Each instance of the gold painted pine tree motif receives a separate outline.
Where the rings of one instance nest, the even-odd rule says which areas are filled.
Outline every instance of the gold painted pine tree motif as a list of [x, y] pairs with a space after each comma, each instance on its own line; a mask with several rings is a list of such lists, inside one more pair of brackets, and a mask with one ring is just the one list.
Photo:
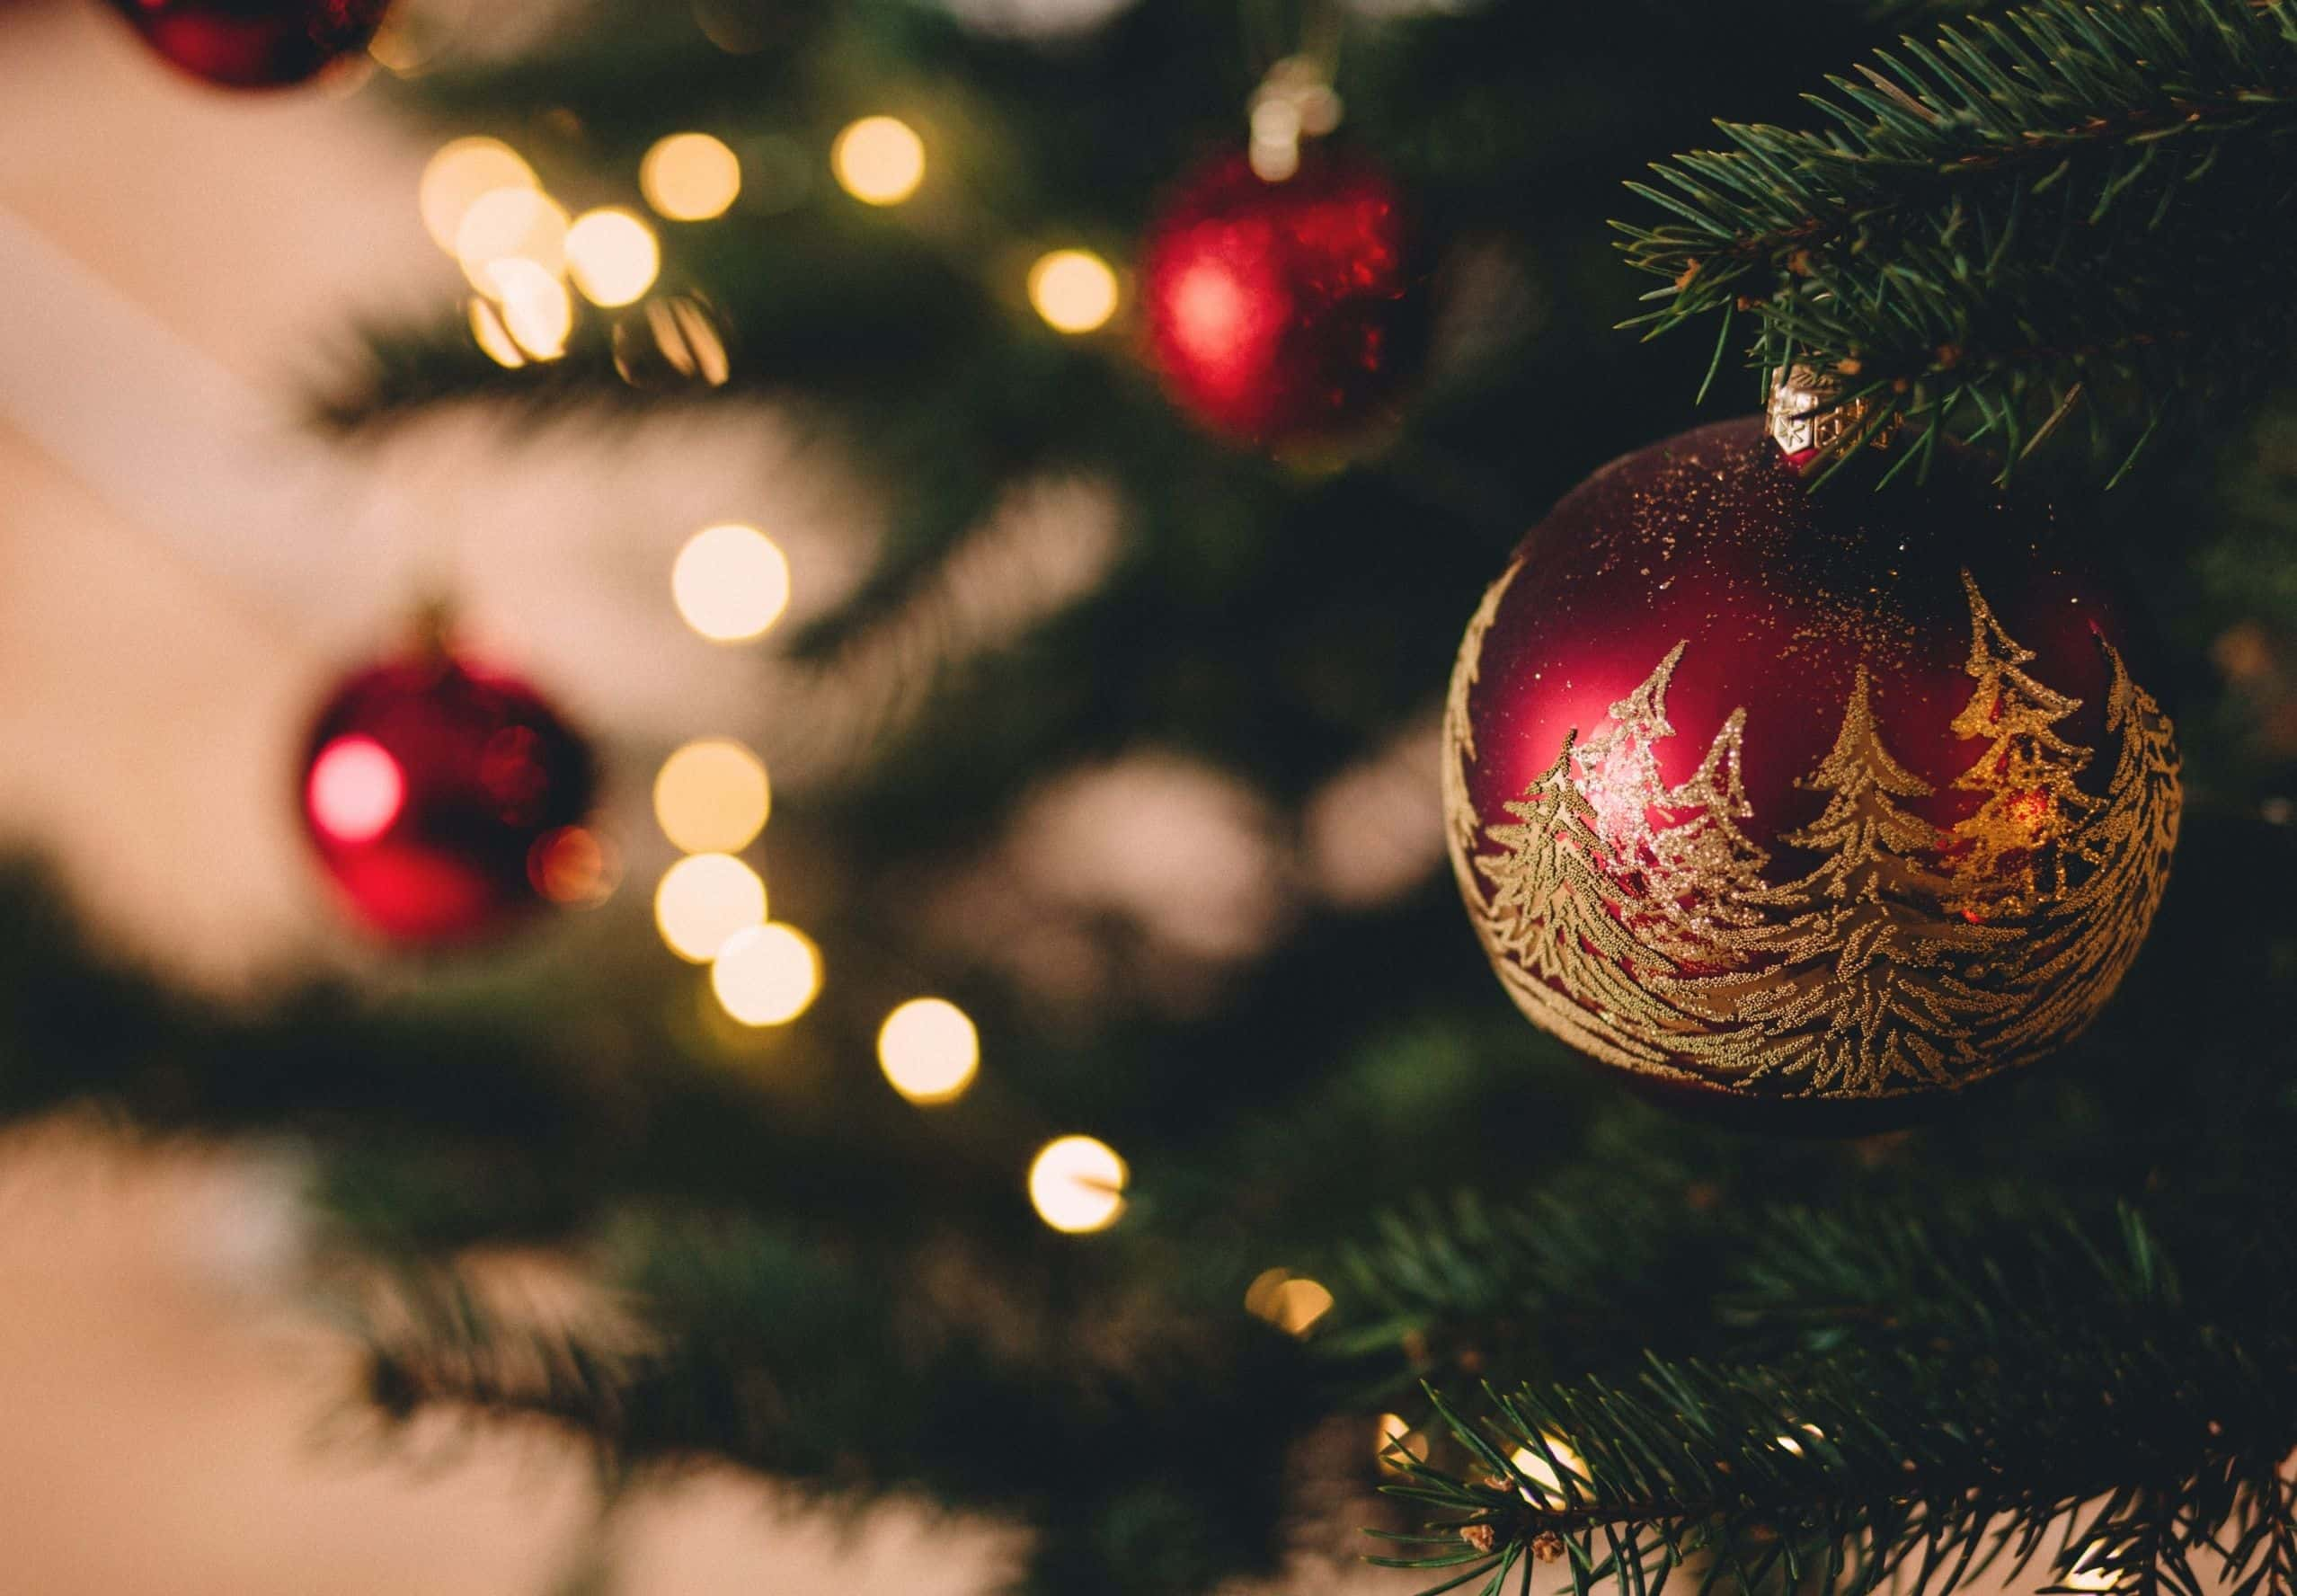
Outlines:
[[1537, 1024], [1611, 1063], [1752, 1093], [1865, 1098], [1959, 1086], [2052, 1050], [2087, 1024], [2133, 961], [2166, 883], [2181, 798], [2172, 727], [2110, 646], [2106, 730], [2120, 740], [2114, 773], [2101, 799], [2076, 783], [2095, 756], [2057, 729], [2081, 706], [2026, 671], [2035, 656], [2009, 637], [1967, 573], [1973, 692], [1952, 729], [1986, 746], [1952, 785], [1979, 797], [1969, 817], [1943, 831], [1906, 807], [1933, 794], [1885, 745], [1861, 667], [1830, 751], [1798, 785], [1825, 796], [1821, 815], [1778, 842], [1818, 862], [1794, 881], [1769, 882], [1769, 854], [1742, 828], [1753, 816], [1740, 776], [1748, 717], [1734, 709], [1688, 781], [1663, 783], [1655, 746], [1672, 735], [1665, 695], [1689, 647], [1681, 643], [1583, 740], [1573, 733], [1500, 823], [1481, 826], [1468, 798], [1468, 705], [1483, 642], [1513, 569], [1488, 594], [1463, 647], [1448, 707], [1447, 810], [1456, 860], [1482, 939], [1512, 998]]

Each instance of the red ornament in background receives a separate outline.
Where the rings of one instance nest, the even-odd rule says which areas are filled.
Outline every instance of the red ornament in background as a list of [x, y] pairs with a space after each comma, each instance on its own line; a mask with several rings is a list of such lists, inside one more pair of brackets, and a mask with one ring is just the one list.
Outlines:
[[189, 74], [217, 85], [245, 88], [284, 86], [305, 82], [340, 58], [366, 48], [388, 9], [389, 0], [110, 0], [160, 55]]
[[2091, 1020], [2136, 956], [2165, 883], [2181, 799], [2171, 725], [2125, 667], [2124, 616], [2097, 573], [2059, 550], [2050, 514], [2003, 500], [1975, 457], [1942, 450], [1927, 483], [1840, 482], [1816, 494], [1759, 421], [1709, 425], [1616, 462], [1574, 491], [1529, 536], [1470, 624], [1451, 687], [1444, 769], [1448, 838], [1476, 927], [1508, 993], [1537, 1024], [1666, 1096], [1751, 1106], [1764, 1120], [1823, 1130], [1873, 1124], [2048, 1053]]
[[369, 927], [397, 942], [447, 944], [486, 938], [549, 901], [582, 897], [582, 882], [570, 881], [596, 861], [597, 847], [580, 828], [596, 795], [595, 761], [586, 744], [530, 687], [435, 646], [423, 646], [356, 673], [329, 699], [310, 733], [302, 770], [301, 809], [308, 836], [352, 912]]
[[1362, 156], [1313, 144], [1302, 149], [1297, 172], [1281, 182], [1264, 181], [1243, 154], [1214, 160], [1188, 176], [1150, 228], [1142, 253], [1143, 300], [1150, 355], [1175, 403], [1211, 430], [1265, 447], [1348, 439], [1384, 421], [1425, 353], [1429, 316], [1426, 279], [1401, 194], [1384, 169]]

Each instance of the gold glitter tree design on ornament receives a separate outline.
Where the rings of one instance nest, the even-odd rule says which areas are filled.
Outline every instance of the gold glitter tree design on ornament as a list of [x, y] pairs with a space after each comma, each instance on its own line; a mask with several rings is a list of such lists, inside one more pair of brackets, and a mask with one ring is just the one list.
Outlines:
[[1929, 864], [1942, 840], [1939, 831], [1897, 802], [1929, 796], [1932, 789], [1890, 754], [1873, 714], [1869, 678], [1861, 665], [1834, 746], [1801, 785], [1828, 794], [1825, 809], [1810, 825], [1780, 837], [1785, 845], [1821, 855], [1819, 865], [1795, 882], [1753, 895], [1753, 902], [1787, 912], [1787, 918], [1732, 939], [1740, 951], [1775, 960], [1750, 980], [1709, 985], [1707, 1000], [1725, 998], [1743, 1030], [1718, 1033], [1696, 1051], [1754, 1079], [1774, 1074], [1796, 1077], [1809, 1091], [1869, 1095], [1911, 1085], [1950, 1085], [1974, 1060], [1968, 1039], [1973, 1021], [2001, 1009], [2006, 1000], [1963, 980], [1956, 965], [2012, 934], [1940, 915], [1938, 905], [1949, 883]]
[[2101, 638], [2097, 641], [2113, 670], [2106, 698], [2106, 727], [2122, 740], [2105, 802], [2061, 846], [2068, 872], [2080, 873], [2061, 895], [2043, 906], [2021, 959], [2016, 986], [2031, 1002], [1998, 1040], [2010, 1050], [2053, 1044], [2080, 1031], [2133, 963], [2166, 887], [2177, 833], [2182, 797], [2179, 763], [2171, 724], [2154, 699], [2133, 682], [2119, 652]]
[[2080, 701], [2041, 685], [2021, 669], [2035, 656], [2007, 635], [1967, 569], [1961, 573], [1971, 611], [1973, 643], [1965, 670], [1978, 684], [1951, 728], [1960, 738], [1987, 738], [1988, 748], [1955, 782], [1956, 788], [1984, 794], [1980, 808], [1950, 829], [1943, 850], [1954, 877], [1947, 908], [1983, 920], [2026, 915], [2066, 884], [2062, 846], [2099, 803], [2075, 782], [2092, 752], [2066, 741], [2056, 724], [2080, 708]]

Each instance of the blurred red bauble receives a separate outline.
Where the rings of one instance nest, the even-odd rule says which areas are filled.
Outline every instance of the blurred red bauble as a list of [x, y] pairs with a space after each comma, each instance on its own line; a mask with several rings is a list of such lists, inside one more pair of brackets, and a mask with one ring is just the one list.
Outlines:
[[2061, 552], [2049, 513], [2003, 499], [1975, 457], [1944, 449], [1925, 483], [1838, 482], [1817, 494], [1756, 421], [1709, 425], [1616, 462], [1575, 490], [1530, 534], [1470, 624], [1451, 687], [1444, 772], [1449, 842], [1473, 919], [1507, 991], [1535, 1023], [1663, 1096], [1752, 1107], [1760, 1122], [1824, 1130], [1878, 1123], [2049, 1053], [2092, 1019], [2135, 958], [2164, 887], [2181, 803], [2172, 727], [2124, 666], [2125, 619], [2099, 575]]
[[286, 86], [306, 81], [341, 57], [364, 49], [376, 33], [390, 0], [110, 0], [158, 54], [185, 72], [217, 85], [243, 88]]
[[330, 698], [313, 728], [303, 759], [300, 805], [306, 832], [353, 916], [386, 937], [409, 944], [444, 944], [484, 939], [568, 892], [559, 879], [588, 838], [579, 829], [595, 798], [596, 771], [590, 748], [530, 687], [435, 647], [421, 647], [356, 673]]
[[1189, 175], [1152, 226], [1142, 250], [1143, 297], [1149, 353], [1175, 403], [1208, 429], [1239, 440], [1276, 448], [1307, 442], [1345, 441], [1388, 419], [1402, 389], [1419, 368], [1427, 344], [1429, 296], [1414, 233], [1398, 188], [1383, 169], [1361, 155], [1310, 144], [1293, 175], [1279, 182], [1264, 181], [1242, 154], [1215, 160]]

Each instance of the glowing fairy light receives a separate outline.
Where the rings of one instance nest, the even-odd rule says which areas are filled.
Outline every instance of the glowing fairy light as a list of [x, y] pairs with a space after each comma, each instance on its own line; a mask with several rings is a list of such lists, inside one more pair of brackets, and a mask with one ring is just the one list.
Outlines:
[[586, 212], [571, 225], [565, 239], [566, 260], [575, 286], [592, 302], [605, 308], [631, 305], [645, 294], [659, 276], [661, 253], [652, 230], [634, 214], [618, 208], [601, 208]]
[[903, 1003], [891, 1013], [879, 1032], [878, 1054], [884, 1075], [899, 1094], [913, 1104], [931, 1105], [952, 1102], [963, 1094], [977, 1074], [980, 1054], [978, 1031], [970, 1018], [956, 1006], [938, 998], [921, 998]]
[[500, 306], [484, 296], [473, 296], [468, 309], [469, 322], [474, 337], [481, 350], [499, 365], [509, 369], [519, 369], [529, 364], [528, 359], [506, 324]]
[[1071, 334], [1088, 332], [1104, 325], [1118, 308], [1119, 285], [1115, 271], [1099, 256], [1084, 249], [1064, 249], [1049, 253], [1038, 259], [1029, 272], [1028, 291], [1032, 304], [1042, 319], [1057, 331]]
[[771, 788], [766, 767], [749, 749], [730, 739], [705, 739], [686, 744], [664, 761], [652, 792], [656, 817], [667, 838], [687, 853], [736, 853], [757, 838], [771, 812]]
[[442, 251], [457, 254], [457, 235], [467, 211], [481, 197], [501, 190], [536, 190], [539, 185], [531, 167], [510, 146], [490, 137], [467, 137], [456, 139], [439, 149], [426, 165], [417, 191], [419, 209], [426, 231]]
[[1379, 1414], [1376, 1423], [1373, 1446], [1375, 1457], [1384, 1470], [1402, 1473], [1406, 1467], [1405, 1459], [1424, 1462], [1429, 1454], [1429, 1441], [1425, 1435], [1414, 1430], [1404, 1417], [1392, 1413]]
[[777, 923], [762, 925], [741, 931], [725, 942], [714, 962], [711, 978], [714, 993], [726, 1014], [741, 1024], [757, 1028], [788, 1024], [810, 1007], [821, 985], [820, 956], [809, 939], [791, 927]]
[[670, 136], [652, 145], [641, 163], [640, 187], [649, 205], [666, 218], [684, 222], [705, 221], [723, 215], [740, 195], [742, 179], [740, 158], [723, 141], [705, 133], [687, 132]]
[[466, 208], [457, 229], [453, 250], [468, 279], [480, 292], [501, 298], [504, 269], [515, 262], [528, 262], [554, 279], [563, 274], [569, 219], [564, 209], [548, 196], [526, 187], [498, 188], [478, 198]]
[[1129, 1171], [1122, 1158], [1105, 1144], [1089, 1136], [1070, 1134], [1047, 1144], [1037, 1155], [1028, 1174], [1028, 1189], [1034, 1210], [1049, 1227], [1066, 1233], [1079, 1234], [1101, 1230], [1114, 1223], [1124, 1210]]
[[537, 840], [528, 854], [528, 875], [532, 885], [547, 900], [565, 907], [591, 908], [607, 901], [619, 882], [619, 863], [612, 848], [598, 833], [579, 825], [555, 829]]
[[744, 642], [761, 634], [779, 618], [790, 598], [791, 579], [787, 559], [771, 539], [753, 528], [729, 523], [696, 533], [678, 554], [672, 573], [673, 596], [681, 616], [694, 630], [714, 642]]
[[926, 169], [926, 150], [921, 137], [909, 125], [891, 116], [877, 115], [854, 121], [838, 135], [831, 150], [831, 169], [838, 183], [853, 197], [874, 206], [891, 206], [908, 200], [922, 183]]
[[682, 958], [699, 964], [714, 961], [734, 935], [765, 923], [768, 900], [763, 881], [743, 862], [723, 854], [705, 853], [683, 857], [667, 871], [658, 885], [654, 905], [657, 927], [667, 945]]
[[563, 357], [575, 321], [572, 297], [560, 279], [533, 261], [514, 258], [495, 262], [489, 270], [500, 309], [501, 324], [522, 352], [535, 360], [547, 362]]
[[1583, 1483], [1588, 1477], [1586, 1464], [1575, 1450], [1557, 1435], [1549, 1432], [1541, 1436], [1548, 1456], [1534, 1447], [1518, 1448], [1510, 1458], [1512, 1467], [1538, 1490], [1538, 1494], [1528, 1485], [1523, 1492], [1527, 1498], [1559, 1501], [1565, 1497], [1564, 1477], [1566, 1474]]

